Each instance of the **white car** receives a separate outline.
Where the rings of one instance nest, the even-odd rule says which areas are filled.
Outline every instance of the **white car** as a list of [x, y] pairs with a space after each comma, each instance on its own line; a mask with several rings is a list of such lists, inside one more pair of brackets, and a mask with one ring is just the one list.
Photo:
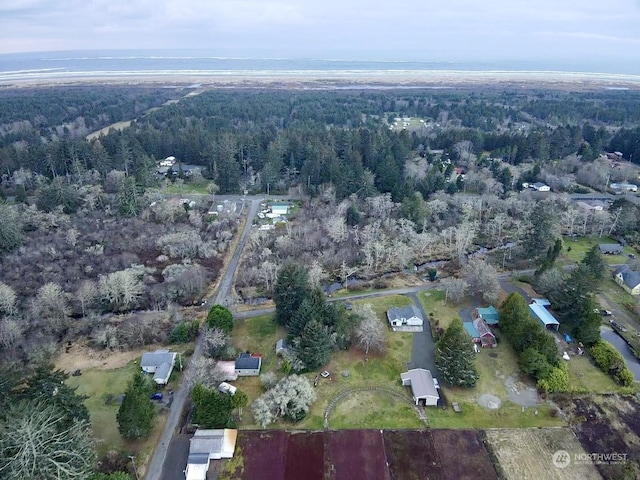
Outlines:
[[434, 378], [433, 377], [433, 382], [436, 389], [440, 389], [440, 387], [438, 379]]

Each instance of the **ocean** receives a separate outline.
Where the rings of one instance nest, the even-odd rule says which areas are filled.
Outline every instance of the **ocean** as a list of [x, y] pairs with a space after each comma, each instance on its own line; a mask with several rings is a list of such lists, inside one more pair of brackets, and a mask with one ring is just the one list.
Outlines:
[[476, 75], [501, 73], [508, 74], [536, 74], [575, 75], [622, 80], [640, 81], [640, 65], [587, 66], [573, 63], [512, 61], [508, 62], [481, 62], [374, 61], [317, 59], [281, 59], [225, 58], [213, 56], [201, 51], [179, 51], [175, 50], [145, 51], [76, 51], [6, 54], [0, 55], [0, 82], [9, 83], [31, 80], [134, 77], [175, 76], [202, 77], [278, 77], [282, 76], [349, 77], [382, 75], [389, 77], [415, 78], [439, 72]]

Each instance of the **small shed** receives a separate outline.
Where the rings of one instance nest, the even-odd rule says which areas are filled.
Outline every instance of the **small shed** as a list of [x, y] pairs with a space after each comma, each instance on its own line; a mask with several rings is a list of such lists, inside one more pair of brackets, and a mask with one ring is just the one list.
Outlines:
[[281, 355], [285, 353], [288, 350], [289, 346], [288, 341], [284, 338], [280, 338], [276, 343], [275, 347], [275, 351], [276, 355]]
[[479, 343], [480, 341], [480, 334], [475, 326], [473, 322], [464, 322], [463, 325], [464, 328], [471, 337], [474, 343]]
[[430, 371], [425, 369], [417, 368], [419, 369], [412, 369], [407, 372], [401, 373], [402, 386], [411, 386], [414, 401], [417, 406], [422, 402], [428, 406], [437, 406], [440, 397], [436, 388], [434, 380]]

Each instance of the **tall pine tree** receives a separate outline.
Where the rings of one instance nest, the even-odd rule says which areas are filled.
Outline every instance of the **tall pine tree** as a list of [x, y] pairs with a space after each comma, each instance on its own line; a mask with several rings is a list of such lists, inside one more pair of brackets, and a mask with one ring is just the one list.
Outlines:
[[435, 363], [443, 379], [452, 386], [457, 386], [470, 388], [475, 386], [479, 376], [475, 366], [475, 362], [472, 341], [464, 330], [461, 319], [456, 318], [446, 330], [439, 342], [437, 343]]
[[294, 346], [297, 356], [304, 364], [308, 370], [313, 370], [329, 362], [333, 344], [331, 334], [328, 327], [313, 319], [305, 326], [301, 336], [295, 341]]
[[156, 414], [155, 406], [150, 399], [150, 395], [153, 390], [145, 377], [141, 372], [137, 372], [131, 380], [127, 389], [122, 403], [117, 414], [118, 429], [122, 437], [126, 439], [136, 440], [145, 438], [150, 434], [153, 427]]
[[273, 298], [276, 305], [276, 321], [280, 324], [285, 326], [289, 325], [295, 314], [305, 298], [309, 296], [310, 290], [308, 282], [308, 274], [305, 268], [297, 264], [291, 263], [284, 266], [279, 274], [275, 285]]

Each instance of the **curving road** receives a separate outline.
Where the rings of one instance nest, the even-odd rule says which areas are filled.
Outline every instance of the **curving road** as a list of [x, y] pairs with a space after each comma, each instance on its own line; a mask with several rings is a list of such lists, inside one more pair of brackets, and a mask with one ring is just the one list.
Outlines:
[[[172, 403], [165, 428], [148, 466], [145, 478], [149, 480], [176, 480], [184, 478], [184, 470], [188, 453], [188, 437], [179, 433], [179, 426], [183, 410], [187, 400], [189, 393], [183, 381], [174, 394]], [[217, 293], [212, 302], [225, 305], [229, 297], [235, 274], [242, 252], [248, 240], [253, 222], [258, 210], [261, 199], [254, 197], [251, 202], [244, 228], [237, 246], [220, 282]], [[203, 355], [203, 343], [198, 338], [190, 362], [194, 361]]]

